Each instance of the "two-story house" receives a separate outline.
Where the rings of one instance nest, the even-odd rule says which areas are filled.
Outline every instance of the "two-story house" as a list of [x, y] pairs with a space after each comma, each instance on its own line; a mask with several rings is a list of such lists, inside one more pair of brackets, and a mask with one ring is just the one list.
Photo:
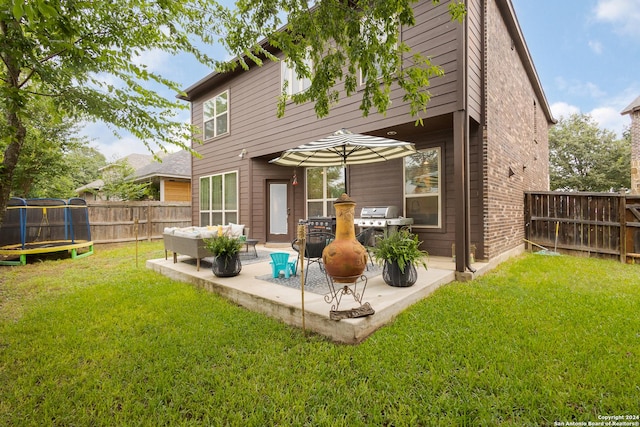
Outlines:
[[415, 50], [426, 53], [446, 74], [431, 81], [431, 98], [423, 126], [417, 126], [397, 87], [392, 93], [392, 104], [385, 116], [375, 114], [362, 118], [358, 96], [343, 97], [326, 118], [316, 119], [312, 105], [289, 105], [284, 118], [276, 119], [276, 103], [286, 79], [291, 90], [304, 90], [305, 81], [299, 81], [284, 62], [265, 61], [264, 66], [224, 73], [212, 73], [185, 90], [191, 104], [191, 123], [201, 129], [204, 143], [192, 147], [203, 156], [192, 160], [193, 224], [206, 225], [231, 222], [248, 224], [253, 237], [263, 242], [290, 242], [295, 236], [298, 220], [318, 216], [332, 216], [332, 203], [341, 191], [344, 181], [340, 168], [289, 168], [268, 163], [285, 150], [326, 136], [341, 128], [360, 133], [388, 137], [416, 144], [417, 156], [346, 168], [349, 196], [357, 202], [356, 215], [363, 206], [399, 206], [400, 215], [414, 219], [413, 229], [430, 255], [451, 256], [455, 244], [456, 269], [460, 274], [467, 269], [471, 247], [475, 248], [475, 258], [488, 260], [522, 246], [524, 234], [524, 191], [548, 189], [548, 128], [554, 121], [510, 0], [467, 0], [468, 10], [464, 23], [451, 22], [446, 1], [435, 7], [430, 0], [415, 3], [416, 26], [401, 28], [401, 38]]

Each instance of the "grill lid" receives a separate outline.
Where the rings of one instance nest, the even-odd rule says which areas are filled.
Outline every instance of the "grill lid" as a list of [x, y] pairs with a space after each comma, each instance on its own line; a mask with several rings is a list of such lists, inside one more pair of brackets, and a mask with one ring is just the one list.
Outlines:
[[394, 218], [398, 217], [398, 206], [379, 206], [377, 207], [363, 207], [361, 211], [360, 218]]

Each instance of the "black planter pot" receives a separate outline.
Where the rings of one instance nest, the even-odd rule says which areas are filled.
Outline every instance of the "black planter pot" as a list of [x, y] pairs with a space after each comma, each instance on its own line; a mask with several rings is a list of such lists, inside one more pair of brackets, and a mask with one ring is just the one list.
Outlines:
[[215, 257], [213, 261], [212, 268], [213, 274], [218, 277], [230, 277], [238, 275], [240, 272], [242, 267], [240, 259], [237, 254], [232, 256], [226, 257]]
[[384, 261], [382, 276], [384, 280], [388, 285], [396, 287], [409, 287], [415, 284], [417, 280], [417, 272], [415, 266], [412, 264], [406, 265], [403, 273], [396, 262]]

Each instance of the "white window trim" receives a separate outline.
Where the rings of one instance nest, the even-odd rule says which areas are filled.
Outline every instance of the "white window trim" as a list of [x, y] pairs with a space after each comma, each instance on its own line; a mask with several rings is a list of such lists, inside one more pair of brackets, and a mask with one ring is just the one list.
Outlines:
[[[328, 167], [315, 167], [311, 168], [307, 167], [305, 170], [305, 215], [308, 219], [309, 215], [308, 209], [310, 201], [316, 203], [321, 202], [323, 207], [323, 217], [328, 217], [333, 215], [333, 213], [328, 211], [327, 205], [336, 199], [335, 197], [330, 197], [328, 193], [327, 172]], [[323, 177], [322, 184], [322, 198], [318, 198], [310, 199], [308, 195], [308, 185], [309, 181], [308, 176], [308, 171], [311, 169], [323, 169], [322, 176]]]
[[[204, 140], [210, 140], [214, 138], [228, 134], [230, 131], [230, 100], [229, 89], [227, 89], [204, 101], [203, 100], [202, 115], [203, 119], [202, 124], [202, 135]], [[216, 104], [215, 100], [220, 96], [226, 94], [227, 106], [227, 110], [223, 113], [217, 114], [217, 112], [214, 113], [213, 117], [207, 120], [205, 116], [206, 109], [205, 106], [208, 102], [213, 102], [215, 108]], [[226, 113], [227, 119], [227, 130], [223, 133], [218, 133], [217, 126], [217, 121], [216, 119]], [[208, 137], [205, 135], [206, 131], [206, 123], [213, 120], [214, 128], [214, 135]]]
[[[294, 67], [284, 58], [281, 62], [281, 93], [284, 89], [284, 81], [288, 82], [286, 90], [287, 96], [291, 97], [296, 94], [306, 91], [311, 84], [311, 79], [307, 78], [300, 78], [295, 71]], [[311, 60], [308, 58], [308, 65], [311, 69]]]
[[[202, 226], [202, 214], [206, 213], [209, 217], [209, 225], [219, 225], [212, 223], [212, 215], [215, 213], [221, 213], [223, 220], [221, 225], [226, 225], [229, 221], [226, 220], [227, 213], [235, 213], [238, 221], [240, 217], [239, 173], [238, 169], [200, 177], [198, 181], [199, 185], [198, 195], [199, 213], [199, 225]], [[203, 179], [209, 179], [209, 200], [212, 201], [212, 193], [213, 189], [211, 183], [212, 178], [217, 176], [222, 176], [223, 184], [222, 195], [223, 193], [222, 202], [222, 209], [202, 209], [202, 187], [201, 183]], [[226, 175], [232, 174], [235, 173], [236, 179], [236, 192], [235, 196], [237, 209], [225, 209], [224, 189], [226, 184]]]
[[[365, 81], [362, 69], [359, 69], [359, 80], [360, 86], [361, 86], [365, 85], [366, 81]], [[376, 77], [377, 80], [380, 80], [382, 77], [380, 70], [380, 68], [378, 63], [376, 60], [376, 69], [378, 69], [378, 74]], [[396, 42], [395, 48], [397, 51], [398, 46]]]
[[[438, 197], [438, 218], [437, 225], [415, 224], [412, 227], [430, 229], [442, 229], [443, 213], [443, 169], [442, 171], [443, 163], [443, 148], [439, 146], [437, 147], [431, 147], [418, 150], [418, 152], [433, 150], [437, 150], [438, 154], [438, 189], [437, 193], [427, 194], [407, 195], [406, 184], [407, 179], [406, 174], [406, 168], [403, 161], [403, 203], [406, 210], [407, 201], [413, 198], [426, 197]], [[410, 214], [405, 212], [405, 216]]]

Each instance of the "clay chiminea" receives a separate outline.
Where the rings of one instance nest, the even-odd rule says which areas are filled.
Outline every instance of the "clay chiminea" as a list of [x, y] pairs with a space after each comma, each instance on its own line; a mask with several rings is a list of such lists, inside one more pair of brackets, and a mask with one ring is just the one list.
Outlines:
[[336, 214], [336, 231], [335, 238], [323, 251], [322, 257], [324, 265], [328, 275], [337, 283], [354, 283], [363, 273], [366, 267], [367, 257], [367, 252], [364, 246], [355, 238], [354, 218], [355, 202], [344, 192], [334, 203]]

